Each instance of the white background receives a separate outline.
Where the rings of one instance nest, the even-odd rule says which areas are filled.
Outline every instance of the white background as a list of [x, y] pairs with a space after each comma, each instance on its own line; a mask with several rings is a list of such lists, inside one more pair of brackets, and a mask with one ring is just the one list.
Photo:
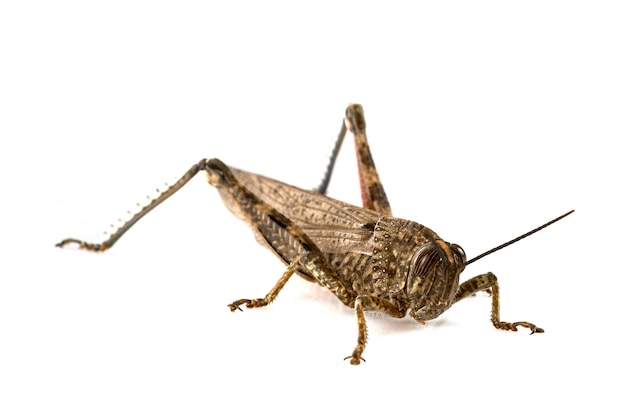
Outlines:
[[[126, 419], [149, 418], [266, 418], [293, 415], [328, 418], [474, 418], [623, 417], [624, 337], [623, 215], [626, 15], [618, 2], [545, 1], [383, 2], [229, 2], [227, 6], [197, 2], [21, 2], [0, 5], [0, 121], [3, 230], [0, 253], [0, 418]], [[526, 240], [469, 266], [462, 278], [493, 270], [500, 278], [502, 318], [509, 321], [528, 320], [546, 329], [545, 335], [496, 331], [489, 322], [490, 300], [485, 294], [461, 303], [427, 326], [370, 315], [366, 362], [357, 368], [342, 360], [356, 344], [356, 317], [325, 291], [294, 276], [271, 307], [232, 314], [225, 305], [238, 298], [263, 296], [282, 273], [283, 267], [223, 206], [216, 192], [199, 177], [137, 225], [107, 254], [54, 249], [53, 244], [68, 235], [98, 241], [102, 231], [136, 202], [204, 157], [218, 157], [227, 163], [306, 187], [317, 185], [348, 102], [363, 103], [371, 145], [395, 215], [426, 224], [447, 240], [462, 245], [470, 258], [575, 207], [575, 214]], [[359, 192], [351, 142], [346, 142], [330, 194], [358, 205]]]

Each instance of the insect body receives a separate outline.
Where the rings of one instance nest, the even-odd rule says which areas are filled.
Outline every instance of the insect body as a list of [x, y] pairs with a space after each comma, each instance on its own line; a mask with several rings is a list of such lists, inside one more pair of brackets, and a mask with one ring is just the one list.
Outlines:
[[[355, 309], [358, 327], [357, 345], [348, 357], [352, 364], [360, 364], [367, 339], [365, 312], [377, 312], [398, 318], [408, 315], [420, 323], [436, 318], [461, 299], [483, 290], [490, 292], [492, 300], [491, 321], [496, 328], [515, 331], [521, 326], [538, 333], [544, 330], [528, 322], [503, 322], [499, 315], [499, 289], [496, 276], [489, 272], [460, 283], [459, 278], [465, 266], [493, 250], [467, 261], [462, 247], [445, 241], [429, 228], [408, 220], [394, 218], [368, 146], [362, 107], [352, 103], [348, 108], [329, 164], [321, 185], [311, 192], [259, 175], [230, 167], [217, 159], [204, 159], [191, 167], [186, 174], [137, 213], [102, 243], [91, 243], [71, 238], [62, 241], [56, 245], [77, 244], [79, 248], [95, 251], [103, 251], [111, 247], [134, 223], [172, 195], [199, 172], [205, 172], [209, 183], [217, 189], [227, 207], [237, 216], [249, 224], [259, 240], [274, 252], [288, 267], [265, 297], [254, 299], [240, 299], [228, 305], [233, 312], [244, 305], [249, 308], [262, 307], [273, 301], [291, 276], [295, 273], [330, 290], [344, 304]], [[363, 202], [363, 207], [357, 207], [325, 196], [339, 149], [348, 130], [354, 134]], [[566, 216], [570, 212], [497, 248], [505, 246], [533, 233]]]

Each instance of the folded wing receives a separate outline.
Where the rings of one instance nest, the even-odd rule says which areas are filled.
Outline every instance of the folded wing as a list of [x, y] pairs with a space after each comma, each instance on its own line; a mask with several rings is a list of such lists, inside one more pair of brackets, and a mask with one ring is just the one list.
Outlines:
[[237, 169], [231, 168], [234, 175], [243, 185], [257, 196], [300, 226], [311, 239], [315, 242], [322, 252], [331, 253], [360, 252], [366, 254], [371, 254], [373, 247], [372, 238], [375, 225], [381, 215], [371, 210], [350, 205], [346, 203], [259, 175]]

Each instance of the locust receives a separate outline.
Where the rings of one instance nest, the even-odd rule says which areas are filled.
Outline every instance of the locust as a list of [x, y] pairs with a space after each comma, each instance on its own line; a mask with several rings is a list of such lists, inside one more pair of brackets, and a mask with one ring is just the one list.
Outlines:
[[[200, 160], [175, 182], [165, 188], [111, 232], [103, 242], [94, 243], [72, 238], [64, 239], [55, 245], [59, 247], [71, 246], [91, 251], [104, 251], [112, 247], [133, 225], [176, 192], [200, 172], [205, 173], [209, 184], [216, 188], [227, 208], [250, 226], [258, 240], [272, 251], [287, 267], [265, 297], [236, 300], [228, 305], [231, 311], [263, 307], [274, 301], [292, 275], [296, 274], [327, 289], [343, 303], [355, 311], [357, 324], [357, 344], [347, 357], [354, 366], [361, 363], [368, 338], [365, 313], [374, 312], [400, 319], [408, 315], [420, 324], [435, 319], [456, 303], [481, 291], [487, 292], [491, 297], [491, 322], [496, 329], [514, 331], [523, 326], [532, 333], [544, 333], [543, 329], [527, 321], [509, 322], [500, 320], [500, 290], [497, 277], [490, 271], [460, 283], [460, 276], [466, 266], [481, 258], [540, 230], [570, 214], [572, 210], [531, 231], [469, 260], [461, 246], [443, 240], [432, 230], [416, 222], [394, 217], [369, 147], [363, 108], [358, 104], [349, 104], [322, 180], [313, 190], [302, 189], [264, 176], [231, 167], [216, 158]], [[355, 144], [363, 207], [354, 206], [327, 196], [327, 190], [341, 146], [348, 131], [352, 133]]]

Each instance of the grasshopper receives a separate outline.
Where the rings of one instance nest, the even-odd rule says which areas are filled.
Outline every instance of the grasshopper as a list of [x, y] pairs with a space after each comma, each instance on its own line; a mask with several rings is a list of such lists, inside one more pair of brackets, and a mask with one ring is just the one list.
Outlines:
[[[123, 223], [102, 243], [92, 243], [72, 238], [63, 239], [56, 246], [63, 247], [69, 244], [91, 251], [104, 251], [112, 246], [139, 220], [181, 188], [199, 172], [205, 172], [209, 184], [216, 188], [228, 209], [251, 227], [260, 242], [268, 247], [286, 266], [286, 270], [264, 298], [240, 299], [228, 305], [231, 311], [265, 306], [274, 300], [293, 274], [297, 274], [328, 289], [344, 304], [355, 310], [358, 330], [357, 344], [348, 358], [353, 366], [361, 363], [367, 340], [365, 312], [376, 312], [401, 319], [407, 314], [421, 324], [436, 318], [457, 302], [480, 291], [487, 291], [491, 296], [491, 321], [496, 329], [515, 331], [520, 327], [528, 328], [533, 333], [543, 333], [543, 329], [527, 321], [507, 322], [500, 320], [498, 279], [490, 271], [460, 283], [460, 274], [468, 264], [540, 230], [570, 214], [573, 210], [523, 235], [469, 260], [460, 246], [444, 241], [432, 230], [415, 222], [394, 217], [370, 151], [366, 134], [363, 107], [357, 104], [350, 104], [347, 109], [325, 173], [319, 186], [312, 190], [305, 190], [259, 175], [228, 166], [218, 159], [203, 159], [196, 163], [180, 178]], [[357, 157], [363, 207], [354, 206], [328, 197], [326, 193], [338, 154], [348, 130], [353, 134]]]

